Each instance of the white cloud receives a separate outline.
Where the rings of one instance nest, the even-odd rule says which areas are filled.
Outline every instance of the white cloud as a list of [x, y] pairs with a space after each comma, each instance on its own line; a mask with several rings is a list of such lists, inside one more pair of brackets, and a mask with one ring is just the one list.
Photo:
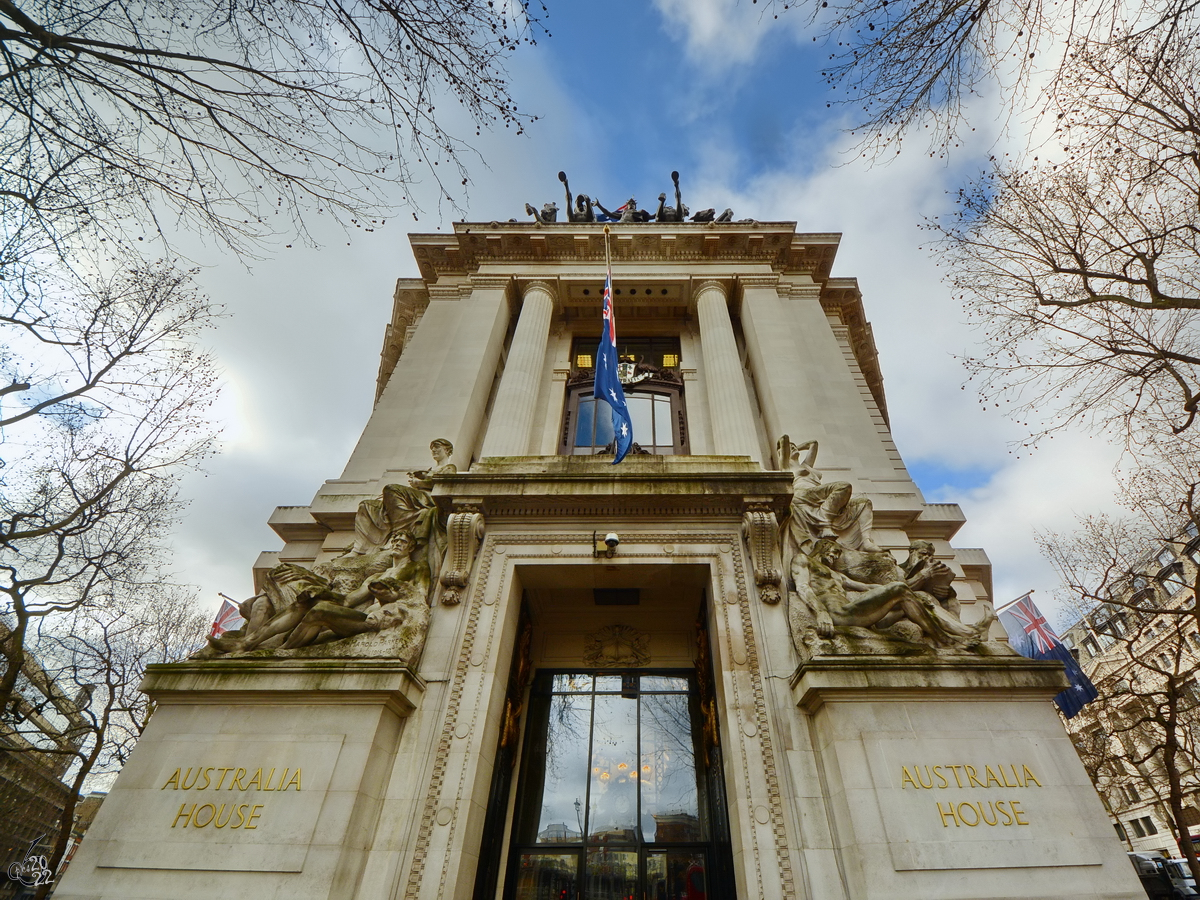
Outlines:
[[808, 20], [797, 11], [776, 20], [764, 7], [745, 0], [654, 0], [654, 4], [666, 22], [668, 34], [682, 29], [685, 49], [690, 60], [708, 71], [719, 71], [753, 61], [763, 42], [781, 30], [796, 35], [802, 31]]

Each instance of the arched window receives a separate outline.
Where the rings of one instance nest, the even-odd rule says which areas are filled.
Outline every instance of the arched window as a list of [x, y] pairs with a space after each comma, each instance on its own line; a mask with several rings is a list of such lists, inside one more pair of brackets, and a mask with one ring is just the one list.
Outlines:
[[[645, 381], [626, 388], [626, 401], [633, 427], [634, 453], [661, 455], [688, 454], [687, 430], [681, 385], [656, 381]], [[568, 455], [594, 455], [612, 451], [613, 435], [611, 409], [607, 402], [593, 398], [593, 382], [590, 378], [571, 386], [566, 407], [559, 452]]]
[[[634, 453], [664, 455], [690, 453], [681, 372], [680, 342], [678, 336], [637, 337], [623, 337], [618, 344], [618, 357], [633, 428]], [[568, 455], [593, 455], [613, 452], [611, 409], [605, 401], [593, 399], [595, 339], [575, 338], [572, 348], [572, 368], [558, 453]]]

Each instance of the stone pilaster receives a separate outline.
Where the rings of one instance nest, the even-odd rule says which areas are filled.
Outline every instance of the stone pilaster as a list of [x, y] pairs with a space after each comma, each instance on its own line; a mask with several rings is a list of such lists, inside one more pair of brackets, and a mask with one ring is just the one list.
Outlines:
[[481, 456], [520, 456], [529, 454], [530, 436], [544, 363], [554, 305], [553, 287], [545, 281], [532, 281], [524, 286], [522, 308], [494, 404]]
[[706, 380], [712, 425], [714, 452], [719, 455], [745, 455], [761, 463], [761, 454], [755, 421], [728, 310], [726, 289], [719, 281], [707, 281], [700, 284], [695, 292], [702, 350], [706, 367]]

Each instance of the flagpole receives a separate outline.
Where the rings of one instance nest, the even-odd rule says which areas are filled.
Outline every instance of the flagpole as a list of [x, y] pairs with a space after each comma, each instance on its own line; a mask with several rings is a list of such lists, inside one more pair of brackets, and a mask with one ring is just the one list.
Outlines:
[[1031, 589], [1024, 594], [998, 607], [994, 607], [994, 611], [997, 615], [1011, 606], [1029, 597], [1034, 593], [1034, 589]]

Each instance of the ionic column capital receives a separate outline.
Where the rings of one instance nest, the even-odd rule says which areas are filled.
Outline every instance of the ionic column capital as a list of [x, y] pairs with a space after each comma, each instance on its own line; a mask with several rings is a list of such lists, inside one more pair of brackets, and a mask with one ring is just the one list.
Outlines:
[[527, 297], [536, 292], [541, 292], [547, 294], [552, 300], [556, 298], [556, 291], [555, 286], [552, 282], [543, 280], [534, 280], [521, 283], [521, 290], [522, 297]]
[[697, 299], [703, 294], [713, 291], [719, 292], [722, 297], [728, 297], [728, 291], [724, 283], [718, 280], [710, 279], [698, 283], [694, 289], [694, 295]]

